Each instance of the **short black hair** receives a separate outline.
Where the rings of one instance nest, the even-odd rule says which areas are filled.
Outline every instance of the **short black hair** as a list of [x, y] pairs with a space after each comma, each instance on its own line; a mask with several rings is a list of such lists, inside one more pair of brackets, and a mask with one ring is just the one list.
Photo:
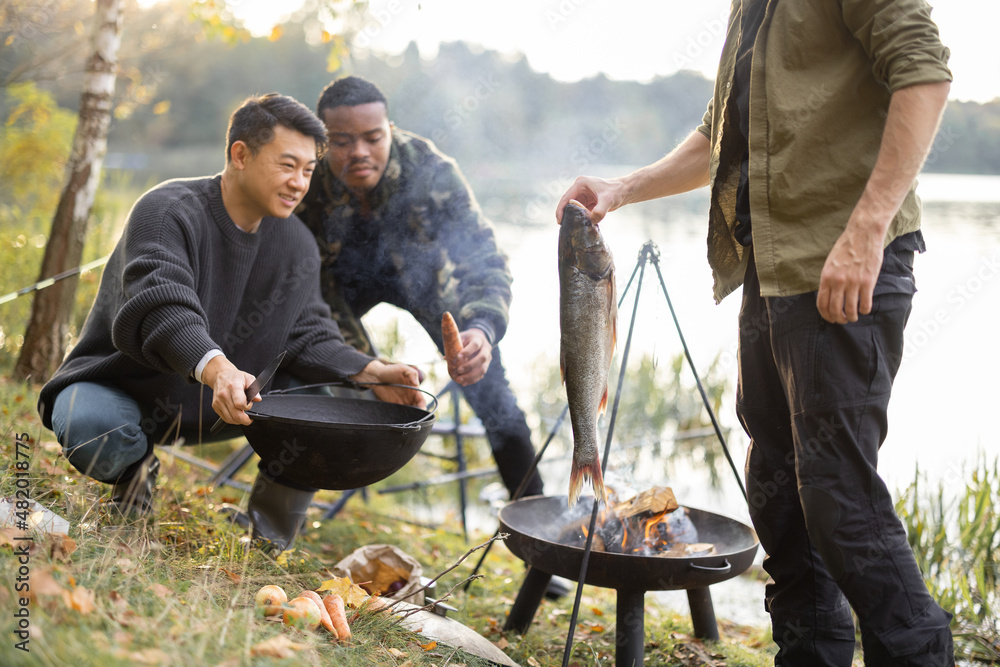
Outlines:
[[261, 147], [274, 139], [273, 127], [279, 125], [315, 139], [318, 153], [326, 145], [326, 129], [322, 122], [304, 105], [293, 98], [275, 93], [269, 93], [264, 95], [248, 97], [231, 116], [227, 132], [226, 163], [230, 163], [232, 145], [237, 141], [243, 141], [252, 154], [256, 154]]
[[372, 103], [383, 103], [388, 110], [387, 100], [381, 91], [374, 83], [357, 76], [345, 76], [331, 83], [321, 92], [317, 105], [317, 115], [322, 117], [324, 110], [331, 109], [341, 106], [355, 106]]

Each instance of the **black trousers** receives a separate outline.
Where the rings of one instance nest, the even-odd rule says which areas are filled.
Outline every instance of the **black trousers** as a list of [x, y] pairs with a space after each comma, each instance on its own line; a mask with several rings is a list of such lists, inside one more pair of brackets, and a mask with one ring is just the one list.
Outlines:
[[856, 634], [850, 608], [858, 616], [866, 665], [954, 665], [950, 616], [928, 595], [886, 485], [876, 471], [879, 449], [887, 433], [887, 408], [893, 381], [902, 357], [903, 330], [911, 309], [912, 295], [886, 286], [900, 283], [895, 272], [908, 272], [912, 283], [912, 253], [884, 262], [871, 313], [845, 325], [827, 323], [818, 313], [815, 292], [789, 297], [762, 297], [753, 260], [747, 270], [739, 323], [739, 381], [736, 411], [751, 441], [745, 469], [751, 518], [766, 553], [764, 568], [771, 578], [765, 589], [765, 605], [771, 616], [773, 637], [779, 648], [774, 664], [784, 666], [851, 666]]

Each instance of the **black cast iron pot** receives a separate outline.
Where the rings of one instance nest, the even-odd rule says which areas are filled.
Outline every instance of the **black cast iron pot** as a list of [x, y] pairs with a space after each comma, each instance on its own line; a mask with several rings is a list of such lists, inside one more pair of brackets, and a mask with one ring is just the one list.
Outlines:
[[318, 395], [303, 395], [268, 393], [246, 413], [254, 422], [242, 428], [247, 439], [262, 461], [262, 468], [273, 476], [277, 475], [303, 486], [321, 489], [342, 490], [360, 488], [384, 479], [398, 470], [413, 458], [430, 433], [435, 421], [436, 397], [429, 410], [379, 401]]

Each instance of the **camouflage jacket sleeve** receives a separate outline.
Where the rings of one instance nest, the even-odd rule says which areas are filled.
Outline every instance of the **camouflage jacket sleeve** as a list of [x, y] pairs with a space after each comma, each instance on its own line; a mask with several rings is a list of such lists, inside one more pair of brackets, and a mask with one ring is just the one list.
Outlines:
[[325, 180], [328, 176], [325, 161], [320, 161], [312, 178], [309, 191], [295, 212], [314, 236], [319, 247], [320, 265], [319, 277], [322, 297], [330, 309], [330, 316], [336, 323], [346, 343], [365, 354], [373, 355], [375, 351], [369, 337], [360, 320], [344, 300], [337, 286], [332, 269], [339, 251], [339, 243], [327, 241], [324, 229], [324, 221], [331, 206], [327, 201], [330, 196], [325, 187]]
[[432, 224], [436, 227], [433, 232], [454, 268], [452, 273], [459, 304], [458, 313], [453, 313], [462, 329], [481, 323], [494, 345], [502, 338], [506, 330], [511, 299], [511, 276], [506, 257], [497, 246], [493, 226], [484, 216], [467, 182], [453, 161], [445, 158], [435, 171], [429, 191]]

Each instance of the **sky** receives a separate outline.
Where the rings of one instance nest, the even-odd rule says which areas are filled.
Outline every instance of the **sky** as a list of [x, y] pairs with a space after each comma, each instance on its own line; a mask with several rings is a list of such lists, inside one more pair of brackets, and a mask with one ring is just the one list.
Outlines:
[[[432, 58], [440, 42], [465, 41], [496, 51], [524, 54], [533, 68], [561, 80], [572, 81], [602, 73], [614, 79], [647, 80], [656, 75], [669, 75], [681, 69], [694, 69], [713, 79], [723, 41], [730, 0], [505, 0], [372, 0], [369, 4], [370, 21], [353, 46], [360, 53], [367, 49], [385, 53], [399, 53], [415, 40], [422, 54]], [[994, 0], [934, 0], [932, 17], [938, 23], [943, 41], [952, 51], [950, 66], [955, 77], [951, 98], [984, 102], [1000, 97], [1000, 51], [993, 40], [1000, 21], [1000, 4]], [[228, 0], [235, 14], [254, 32], [267, 35], [283, 13], [298, 6], [301, 0], [276, 3], [271, 0]]]

